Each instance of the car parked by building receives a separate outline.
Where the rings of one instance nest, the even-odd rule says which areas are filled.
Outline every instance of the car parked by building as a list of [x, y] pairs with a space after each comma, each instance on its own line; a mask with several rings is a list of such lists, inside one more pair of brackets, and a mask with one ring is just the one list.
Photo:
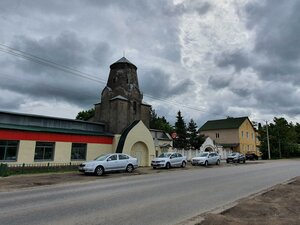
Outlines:
[[215, 152], [204, 152], [202, 153], [201, 153], [197, 156], [192, 158], [191, 161], [192, 165], [194, 166], [198, 165], [202, 165], [206, 166], [215, 164], [218, 165], [220, 164], [220, 156]]
[[152, 169], [160, 168], [164, 168], [168, 169], [172, 167], [183, 167], [183, 169], [186, 165], [187, 161], [186, 157], [179, 153], [173, 152], [167, 152], [160, 154], [158, 157], [152, 160], [151, 165], [154, 168]]
[[105, 172], [114, 171], [124, 171], [131, 172], [138, 167], [138, 162], [137, 158], [131, 157], [130, 155], [118, 153], [114, 153], [112, 154], [108, 154], [102, 155], [96, 158], [92, 161], [88, 161], [83, 163], [79, 165], [79, 171], [87, 174], [89, 173], [93, 173], [96, 175], [100, 176], [104, 174]]
[[240, 162], [245, 163], [246, 161], [246, 159], [244, 155], [240, 153], [236, 152], [234, 152], [229, 155], [228, 156], [226, 160], [227, 163], [231, 163], [229, 162], [236, 163], [242, 163]]
[[246, 160], [258, 160], [259, 159], [258, 155], [252, 152], [247, 152], [245, 155]]

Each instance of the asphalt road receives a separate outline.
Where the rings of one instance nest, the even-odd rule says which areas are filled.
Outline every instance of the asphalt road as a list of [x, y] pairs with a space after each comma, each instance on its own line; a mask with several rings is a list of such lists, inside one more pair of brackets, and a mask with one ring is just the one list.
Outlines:
[[101, 179], [85, 183], [68, 184], [52, 186], [47, 186], [0, 193], [0, 225], [27, 224], [33, 225], [50, 224], [116, 224], [120, 225], [163, 224], [175, 224], [201, 213], [247, 196], [300, 175], [300, 160], [282, 160], [267, 163], [242, 165], [227, 167], [214, 167], [189, 170], [178, 170], [165, 173], [121, 177], [110, 179]]

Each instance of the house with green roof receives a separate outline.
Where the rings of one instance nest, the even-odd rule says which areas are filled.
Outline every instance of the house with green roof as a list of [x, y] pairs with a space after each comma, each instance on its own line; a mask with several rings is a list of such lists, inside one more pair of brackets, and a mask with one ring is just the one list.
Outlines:
[[244, 154], [247, 152], [252, 152], [257, 154], [258, 148], [258, 142], [256, 136], [256, 131], [248, 117], [240, 117], [234, 118], [231, 117], [224, 119], [207, 121], [199, 130], [201, 134], [210, 137], [217, 145], [221, 145], [229, 153], [234, 151], [239, 152]]

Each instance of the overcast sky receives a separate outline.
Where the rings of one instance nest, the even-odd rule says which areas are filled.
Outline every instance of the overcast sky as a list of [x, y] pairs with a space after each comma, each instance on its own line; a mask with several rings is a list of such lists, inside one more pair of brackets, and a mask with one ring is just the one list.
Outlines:
[[[144, 102], [151, 104], [159, 116], [165, 116], [170, 122], [174, 122], [178, 111], [181, 111], [187, 124], [192, 117], [200, 127], [207, 120], [224, 118], [228, 116], [247, 116], [257, 122], [270, 121], [275, 117], [284, 117], [289, 121], [300, 122], [300, 1], [296, 0], [186, 0], [100, 0], [80, 1], [0, 0], [0, 7], [0, 110], [69, 118], [75, 118], [79, 111], [92, 108], [94, 104], [100, 101], [100, 94], [106, 83], [110, 65], [122, 57], [124, 52], [127, 59], [137, 66], [140, 88], [144, 94]], [[57, 68], [59, 64], [81, 72], [71, 72]], [[47, 60], [46, 63], [28, 58], [28, 54]], [[6, 46], [23, 52], [10, 51]], [[48, 60], [56, 64], [50, 66]]]

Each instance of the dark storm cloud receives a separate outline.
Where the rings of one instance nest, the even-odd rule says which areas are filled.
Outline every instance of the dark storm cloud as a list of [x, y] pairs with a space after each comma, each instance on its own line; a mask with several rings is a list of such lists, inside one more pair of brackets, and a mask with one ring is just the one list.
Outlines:
[[[64, 31], [56, 37], [51, 36], [45, 37], [41, 39], [32, 39], [28, 37], [24, 36], [16, 36], [12, 45], [13, 48], [17, 49], [29, 54], [54, 62], [70, 67], [78, 67], [85, 63], [84, 52], [86, 52], [85, 47], [74, 32]], [[24, 68], [27, 72], [32, 72], [38, 69], [45, 69], [36, 64], [31, 63], [27, 61], [27, 62], [23, 64]], [[34, 67], [38, 66], [38, 68]]]
[[184, 93], [193, 87], [193, 82], [189, 79], [182, 80], [180, 81], [174, 82], [170, 79], [171, 75], [159, 69], [154, 69], [142, 75], [143, 79], [141, 81], [140, 79], [141, 86], [140, 88], [146, 93], [152, 95], [150, 96], [166, 98], [169, 97], [174, 97], [177, 95], [183, 94]]
[[201, 1], [185, 1], [180, 4], [174, 5], [172, 1], [164, 1], [142, 0], [144, 1], [130, 0], [126, 1], [118, 0], [116, 1], [105, 1], [104, 3], [101, 1], [91, 1], [87, 3], [97, 7], [106, 7], [112, 10], [117, 16], [115, 23], [116, 26], [126, 26], [126, 31], [121, 34], [126, 40], [127, 47], [133, 46], [132, 47], [150, 55], [157, 55], [170, 61], [180, 63], [181, 57], [181, 47], [179, 39], [179, 28], [178, 30], [179, 19], [183, 14], [197, 12], [200, 14], [205, 14], [210, 10], [211, 6], [209, 3]]
[[200, 3], [199, 5], [199, 2], [195, 8], [196, 11], [201, 15], [205, 14], [210, 10], [211, 10], [212, 7], [211, 4], [210, 4], [207, 2], [204, 2]]
[[232, 77], [233, 76], [212, 75], [214, 76], [210, 76], [208, 80], [208, 84], [211, 88], [216, 89], [222, 89], [228, 87], [231, 81]]
[[[270, 115], [285, 115], [294, 116], [299, 115], [299, 106], [300, 98], [299, 93], [300, 75], [300, 44], [300, 16], [299, 12], [300, 8], [300, 2], [296, 0], [281, 1], [279, 0], [267, 0], [263, 1], [257, 1], [248, 3], [244, 10], [246, 18], [246, 26], [254, 35], [254, 39], [253, 48], [241, 48], [241, 46], [237, 49], [219, 53], [215, 58], [215, 64], [221, 69], [232, 68], [239, 75], [232, 78], [231, 84], [223, 81], [222, 78], [219, 82], [217, 75], [209, 79], [209, 84], [217, 88], [225, 88], [228, 84], [228, 90], [235, 94], [248, 100], [239, 105], [250, 106]], [[251, 71], [257, 75], [256, 85], [247, 84], [250, 80], [245, 79], [247, 75], [246, 71]], [[239, 76], [244, 76], [245, 78], [238, 81], [245, 82], [246, 84], [235, 82]], [[232, 85], [235, 83], [239, 85]]]
[[109, 44], [104, 42], [99, 42], [93, 51], [93, 53], [92, 53], [94, 61], [98, 64], [102, 65], [102, 66], [112, 62], [108, 62], [108, 55], [112, 54], [111, 49]]
[[[0, 86], [4, 89], [13, 91], [22, 94], [27, 95], [34, 99], [49, 99], [54, 98], [60, 100], [67, 101], [82, 107], [98, 101], [98, 93], [103, 84], [94, 80], [85, 79], [80, 72], [76, 74], [66, 72], [50, 66], [30, 60], [25, 60], [21, 58], [15, 57], [13, 62], [15, 71], [20, 77], [14, 77], [12, 74], [9, 79], [2, 79]], [[110, 51], [109, 45], [103, 42], [97, 44], [95, 48], [86, 48], [89, 46], [86, 41], [80, 40], [75, 33], [66, 31], [55, 37], [47, 37], [40, 39], [31, 39], [27, 37], [16, 37], [12, 45], [14, 48], [46, 60], [65, 66], [76, 69], [87, 66], [91, 60], [89, 56], [93, 56], [95, 61], [105, 62]], [[8, 58], [12, 61], [13, 56]], [[12, 83], [10, 79], [14, 79]], [[85, 45], [80, 42], [83, 41]]]
[[215, 62], [218, 67], [222, 67], [233, 66], [235, 70], [235, 71], [239, 72], [243, 69], [248, 67], [250, 64], [249, 60], [244, 52], [238, 51], [231, 53], [223, 53], [218, 56], [215, 57]]
[[296, 88], [294, 85], [285, 83], [277, 82], [272, 82], [262, 88], [256, 88], [254, 94], [259, 103], [264, 104], [270, 106], [273, 110], [278, 107], [282, 107], [283, 111], [286, 107], [295, 106], [295, 103], [299, 103], [300, 101], [300, 97], [299, 93], [292, 91], [290, 91]]
[[267, 0], [262, 4], [248, 4], [246, 8], [248, 27], [256, 32], [256, 36], [254, 48], [254, 53], [266, 58], [266, 62], [254, 67], [260, 72], [262, 79], [270, 80], [270, 79], [275, 78], [276, 80], [285, 79], [284, 76], [289, 76], [290, 80], [300, 84], [298, 76], [300, 69], [299, 65], [300, 57], [300, 25], [299, 27], [300, 17], [299, 11], [300, 9], [300, 2], [296, 0], [281, 1]]
[[300, 28], [299, 24], [300, 20], [300, 16], [299, 12], [300, 8], [300, 2], [296, 0], [281, 1], [279, 0], [266, 0], [261, 2], [253, 2], [246, 5], [245, 12], [247, 18], [246, 23], [247, 27], [255, 32], [255, 40], [253, 49], [251, 51], [238, 49], [230, 53], [225, 52], [216, 57], [216, 65], [222, 67], [233, 66], [237, 72], [249, 67], [257, 71], [261, 79], [268, 80], [285, 80], [287, 75], [291, 81], [299, 83], [298, 75], [300, 71], [299, 63], [300, 59]]
[[267, 0], [262, 4], [249, 3], [246, 8], [247, 16], [248, 18], [247, 23], [248, 27], [256, 30], [256, 34], [255, 51], [264, 54], [268, 56], [277, 57], [285, 61], [293, 61], [299, 59], [300, 53], [300, 47], [299, 43], [300, 39], [300, 28], [299, 26], [300, 16], [299, 12], [300, 8], [300, 2], [296, 0], [288, 0], [284, 1], [276, 0]]

